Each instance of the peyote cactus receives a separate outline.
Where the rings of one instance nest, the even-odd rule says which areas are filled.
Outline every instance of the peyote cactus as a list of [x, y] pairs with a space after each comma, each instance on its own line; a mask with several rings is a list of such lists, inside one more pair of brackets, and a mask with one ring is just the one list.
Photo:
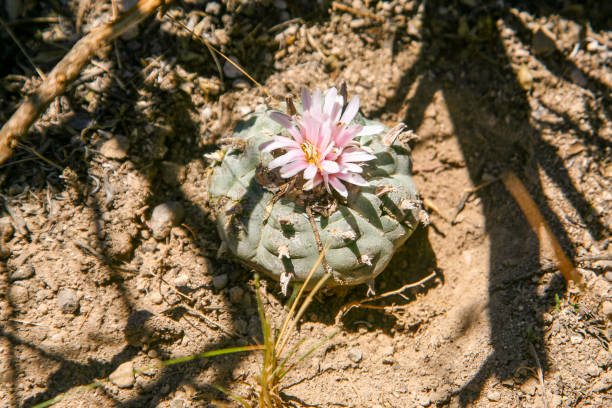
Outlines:
[[[396, 249], [402, 245], [416, 227], [423, 216], [421, 202], [410, 174], [411, 164], [409, 149], [402, 139], [402, 126], [391, 130], [358, 114], [359, 99], [355, 96], [344, 110], [344, 99], [332, 87], [323, 99], [320, 91], [302, 93], [302, 105], [287, 104], [291, 116], [275, 111], [260, 109], [238, 125], [232, 139], [233, 143], [212, 173], [209, 186], [210, 200], [220, 236], [231, 253], [245, 265], [280, 280], [284, 292], [290, 280], [304, 281], [320, 254], [319, 245], [331, 244], [325, 256], [332, 274], [331, 285], [352, 285], [372, 281], [387, 265]], [[312, 228], [313, 220], [321, 240], [318, 244]], [[320, 264], [314, 278], [327, 272]], [[284, 149], [284, 154], [271, 154]]]

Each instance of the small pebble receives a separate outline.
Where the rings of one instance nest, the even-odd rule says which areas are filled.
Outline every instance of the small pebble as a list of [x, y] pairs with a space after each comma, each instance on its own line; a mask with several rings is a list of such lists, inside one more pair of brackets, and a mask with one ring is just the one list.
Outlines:
[[175, 399], [173, 399], [170, 404], [170, 408], [183, 408], [184, 404], [184, 400], [179, 398]]
[[100, 153], [104, 156], [110, 159], [115, 159], [119, 160], [123, 159], [127, 157], [127, 152], [129, 148], [129, 139], [122, 135], [116, 135], [110, 139], [103, 142], [100, 146]]
[[601, 308], [602, 312], [607, 318], [612, 320], [612, 301], [604, 301]]
[[363, 19], [355, 19], [350, 22], [350, 28], [355, 29], [363, 27], [365, 24], [365, 20]]
[[189, 283], [190, 279], [189, 275], [188, 275], [184, 273], [180, 273], [174, 280], [174, 285], [179, 286], [187, 286]]
[[489, 401], [496, 402], [500, 400], [501, 398], [501, 393], [498, 391], [491, 391], [487, 393], [487, 397]]
[[225, 29], [216, 29], [213, 34], [215, 39], [216, 39], [217, 44], [221, 45], [225, 45], [231, 43], [231, 39], [229, 35]]
[[530, 378], [524, 382], [520, 387], [521, 391], [526, 394], [531, 395], [535, 395], [537, 388], [538, 381], [534, 378]]
[[601, 373], [601, 369], [595, 364], [592, 363], [587, 365], [585, 370], [587, 374], [591, 376], [592, 377], [598, 377]]
[[205, 13], [208, 14], [215, 15], [219, 15], [221, 12], [221, 4], [216, 2], [210, 2], [206, 4]]
[[162, 180], [167, 184], [171, 186], [178, 186], [184, 183], [186, 178], [186, 167], [177, 163], [166, 161], [160, 162]]
[[235, 304], [240, 303], [243, 297], [244, 292], [242, 288], [235, 286], [237, 287], [232, 287], [229, 291], [229, 296], [230, 302]]
[[125, 362], [117, 367], [117, 368], [109, 377], [110, 381], [115, 385], [120, 388], [130, 388], [134, 385], [135, 379], [132, 362]]
[[162, 303], [163, 299], [162, 295], [157, 291], [156, 290], [149, 293], [149, 298], [152, 303], [158, 305]]
[[[226, 77], [230, 79], [234, 79], [239, 77], [243, 75], [235, 66], [228, 61], [226, 60], [223, 66], [223, 72]], [[230, 55], [230, 59], [240, 66], [240, 64], [237, 58]]]
[[79, 300], [76, 292], [72, 289], [68, 288], [64, 288], [59, 291], [56, 299], [58, 307], [63, 311], [61, 312], [68, 314], [72, 314], [76, 313], [79, 307]]
[[218, 275], [213, 277], [212, 282], [213, 280], [213, 286], [217, 289], [222, 289], [226, 287], [228, 283], [229, 279], [227, 274], [221, 274], [223, 275]]
[[583, 337], [579, 335], [575, 335], [570, 337], [570, 342], [574, 345], [581, 344], [583, 340]]
[[28, 279], [35, 275], [35, 271], [33, 267], [30, 263], [25, 263], [10, 273], [9, 278], [11, 281], [15, 281]]
[[429, 396], [425, 395], [420, 395], [418, 398], [418, 404], [423, 407], [426, 407], [430, 405], [431, 403], [431, 399]]
[[556, 44], [554, 39], [554, 35], [544, 27], [540, 27], [533, 36], [532, 41], [532, 46], [535, 54], [549, 54], [556, 50]]
[[362, 359], [362, 354], [361, 350], [357, 348], [354, 348], [348, 351], [348, 357], [351, 361], [355, 363], [359, 363]]
[[612, 271], [612, 260], [600, 260], [593, 263], [593, 266], [602, 270], [603, 271]]
[[178, 225], [184, 216], [184, 210], [182, 205], [178, 202], [168, 202], [159, 205], [154, 208], [150, 221], [153, 237], [158, 240], [162, 240], [168, 236], [173, 226]]
[[29, 293], [26, 287], [19, 285], [12, 285], [8, 292], [8, 298], [12, 304], [19, 304], [27, 302], [29, 298]]

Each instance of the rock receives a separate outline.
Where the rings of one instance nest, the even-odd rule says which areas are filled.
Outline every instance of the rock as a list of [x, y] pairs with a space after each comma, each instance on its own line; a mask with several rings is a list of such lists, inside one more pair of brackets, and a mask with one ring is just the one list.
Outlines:
[[[599, 260], [595, 262], [594, 261], [593, 266], [603, 271], [612, 271], [612, 260]], [[612, 279], [607, 279], [610, 280]]]
[[[237, 78], [243, 75], [235, 66], [228, 61], [226, 60], [223, 66], [223, 71], [224, 75], [228, 78], [233, 79]], [[240, 65], [237, 58], [233, 56], [228, 57], [237, 64]]]
[[162, 295], [156, 290], [149, 292], [149, 298], [152, 303], [158, 305], [162, 303], [163, 299]]
[[362, 359], [362, 354], [361, 350], [357, 348], [354, 348], [348, 351], [348, 357], [351, 361], [355, 363], [359, 363]]
[[159, 205], [154, 208], [150, 221], [153, 237], [158, 240], [162, 240], [168, 236], [173, 226], [178, 225], [184, 216], [184, 210], [182, 205], [178, 202], [168, 202]]
[[190, 279], [189, 275], [185, 274], [186, 273], [181, 273], [175, 278], [173, 282], [175, 286], [179, 287], [182, 286], [187, 286], [189, 283]]
[[14, 228], [9, 217], [1, 217], [0, 220], [0, 244], [4, 244], [6, 242], [10, 240], [14, 233]]
[[392, 346], [384, 346], [386, 347], [381, 347], [379, 350], [380, 355], [383, 357], [390, 357], [394, 355], [394, 347]]
[[145, 344], [149, 345], [161, 342], [173, 342], [182, 337], [184, 332], [180, 325], [173, 320], [164, 316], [154, 314], [146, 310], [139, 310], [130, 315], [125, 330], [125, 336], [128, 343], [135, 347], [140, 347]]
[[355, 19], [350, 22], [350, 28], [355, 29], [363, 27], [365, 24], [366, 23], [364, 19]]
[[500, 400], [501, 398], [501, 394], [499, 391], [495, 390], [493, 391], [489, 391], [487, 394], [487, 398], [489, 401], [496, 402]]
[[612, 371], [610, 371], [605, 373], [592, 385], [591, 390], [595, 392], [605, 392], [612, 388]]
[[612, 320], [612, 301], [604, 301], [601, 307], [602, 312], [608, 319]]
[[73, 314], [77, 312], [79, 307], [79, 300], [77, 294], [73, 289], [67, 288], [63, 288], [58, 292], [56, 300], [58, 306], [62, 311], [64, 313], [69, 314]]
[[229, 298], [230, 302], [235, 304], [240, 303], [243, 297], [244, 292], [242, 288], [238, 287], [232, 287], [229, 291]]
[[173, 399], [170, 403], [170, 408], [183, 408], [185, 402], [183, 399], [177, 398], [178, 399]]
[[177, 163], [166, 161], [160, 162], [161, 168], [161, 174], [163, 182], [171, 186], [178, 186], [184, 183], [186, 176], [186, 167]]
[[213, 277], [213, 286], [217, 289], [222, 289], [226, 287], [228, 283], [229, 279], [227, 274], [221, 274], [223, 275], [218, 275]]
[[125, 362], [117, 367], [117, 368], [109, 377], [110, 381], [115, 385], [120, 388], [130, 388], [134, 385], [135, 379], [132, 362]]
[[119, 160], [127, 158], [127, 152], [129, 148], [129, 139], [122, 135], [117, 135], [103, 142], [100, 146], [100, 153], [107, 158]]
[[585, 371], [589, 376], [594, 377], [594, 378], [599, 376], [600, 375], [602, 370], [595, 364], [594, 363], [590, 363], [592, 364], [588, 364], [585, 368]]
[[25, 263], [9, 274], [9, 280], [14, 281], [23, 280], [31, 278], [35, 273], [33, 266], [29, 263]]
[[532, 46], [535, 54], [539, 55], [541, 54], [545, 55], [551, 53], [557, 49], [554, 37], [554, 35], [544, 27], [539, 27], [533, 36], [532, 41]]
[[229, 35], [225, 29], [216, 29], [213, 34], [213, 35], [216, 40], [217, 44], [221, 45], [225, 45], [231, 43], [231, 39]]
[[133, 243], [132, 236], [126, 232], [122, 231], [112, 231], [107, 235], [105, 240], [107, 244], [107, 254], [116, 259], [128, 258], [132, 254], [134, 247]]
[[570, 336], [570, 342], [574, 345], [581, 344], [583, 340], [583, 337], [580, 335], [572, 335], [574, 336]]
[[530, 378], [524, 382], [520, 387], [521, 391], [524, 393], [532, 396], [535, 395], [537, 388], [538, 381], [534, 378]]
[[219, 15], [221, 12], [221, 4], [217, 2], [210, 2], [206, 4], [205, 13], [208, 14], [215, 15]]
[[9, 301], [13, 304], [21, 304], [27, 302], [29, 298], [29, 293], [26, 287], [19, 285], [12, 285], [8, 292], [8, 297]]

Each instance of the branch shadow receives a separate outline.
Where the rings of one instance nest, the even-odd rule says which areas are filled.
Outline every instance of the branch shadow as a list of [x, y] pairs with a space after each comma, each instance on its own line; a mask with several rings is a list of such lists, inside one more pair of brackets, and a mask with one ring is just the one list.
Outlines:
[[[200, 255], [209, 256], [216, 253], [218, 241], [216, 229], [202, 200], [196, 201], [180, 187], [185, 180], [177, 174], [163, 175], [155, 169], [162, 160], [182, 165], [195, 164], [196, 168], [206, 169], [202, 154], [216, 150], [215, 140], [230, 130], [229, 117], [218, 117], [221, 127], [202, 129], [194, 118], [197, 108], [188, 92], [177, 89], [179, 80], [161, 84], [149, 80], [144, 71], [131, 73], [126, 88], [110, 79], [94, 90], [97, 98], [104, 97], [106, 102], [117, 103], [119, 107], [114, 109], [100, 105], [89, 111], [80, 111], [75, 115], [63, 115], [58, 122], [40, 126], [41, 133], [32, 135], [29, 140], [38, 152], [50, 158], [61, 167], [68, 166], [77, 172], [79, 184], [88, 190], [90, 171], [102, 164], [114, 171], [120, 169], [120, 163], [107, 161], [96, 151], [92, 152], [82, 131], [102, 127], [129, 137], [131, 146], [128, 160], [135, 173], [147, 179], [151, 187], [146, 203], [151, 206], [171, 200], [183, 203], [186, 214], [186, 227], [193, 236], [189, 241]], [[106, 377], [124, 362], [129, 361], [142, 352], [142, 348], [129, 346], [111, 357], [110, 361], [93, 359], [86, 365], [62, 355], [50, 355], [35, 344], [1, 329], [0, 336], [9, 341], [12, 350], [20, 346], [27, 347], [44, 358], [60, 363], [60, 367], [48, 374], [44, 381], [45, 389], [23, 399], [18, 392], [17, 355], [11, 356], [11, 406], [36, 404], [78, 386], [89, 384], [96, 379]], [[187, 57], [179, 56], [179, 63], [203, 77], [215, 75], [217, 71], [205, 48], [180, 29], [175, 32], [164, 27], [165, 21], [160, 24], [149, 21], [145, 32], [160, 31], [155, 38], [141, 40], [145, 47], [134, 52], [139, 41], [119, 41], [118, 52], [121, 61], [140, 67], [139, 56], [146, 55], [162, 66], [176, 64], [176, 57], [161, 45], [179, 44]], [[206, 360], [198, 360], [167, 368], [133, 397], [123, 400], [106, 391], [102, 391], [116, 406], [135, 407], [156, 404], [176, 391], [180, 384], [197, 382], [197, 378], [207, 366], [212, 366], [214, 375], [205, 381], [225, 385], [233, 382], [232, 373], [243, 358], [241, 354]], [[102, 266], [109, 273], [105, 285], [114, 285], [124, 307], [131, 313], [139, 311], [124, 281], [132, 278], [115, 272], [114, 267], [133, 260], [133, 254], [117, 258], [111, 242], [102, 239], [103, 214], [117, 205], [111, 192], [100, 191], [92, 196], [79, 197], [80, 203], [93, 209], [96, 218], [89, 221], [97, 228], [94, 241], [89, 243], [107, 261], [118, 264]], [[29, 184], [34, 192], [44, 192], [48, 180], [55, 186], [64, 184], [56, 168], [44, 164], [36, 166], [39, 171], [28, 171], [18, 177], [12, 177], [24, 169], [22, 161], [31, 159], [26, 151], [18, 150], [6, 166], [9, 182]], [[260, 80], [273, 73], [270, 49], [266, 42], [254, 47], [236, 41], [225, 47], [224, 52], [238, 56], [244, 68]], [[244, 330], [236, 324], [242, 318], [258, 318], [256, 311], [233, 306], [227, 297], [228, 291], [223, 290], [224, 307], [229, 311], [231, 326], [227, 331], [241, 334], [233, 337], [221, 335], [201, 348], [199, 352], [214, 350], [228, 346], [245, 345], [250, 342]], [[261, 16], [266, 16], [266, 24], [281, 23], [279, 12], [267, 10], [267, 6], [253, 3], [240, 6], [241, 11], [231, 17], [242, 20], [237, 26], [246, 31], [245, 39], [250, 39], [262, 29]], [[231, 284], [246, 287], [250, 277], [242, 268], [225, 260], [214, 261], [214, 271], [235, 277]], [[295, 2], [289, 9], [295, 14], [305, 14], [312, 18], [319, 18], [319, 11], [309, 2]], [[69, 110], [88, 104], [75, 94], [67, 93], [61, 97], [62, 107]], [[232, 108], [222, 94], [208, 95], [203, 103], [217, 103], [222, 111]], [[200, 398], [212, 400], [227, 397], [211, 387], [202, 387]], [[162, 112], [161, 117], [152, 117], [151, 112], [138, 106], [141, 89], [148, 106], [154, 106]], [[114, 66], [109, 73], [112, 77], [125, 79], [124, 72]], [[130, 237], [137, 248], [143, 239], [137, 234]], [[152, 122], [154, 126], [151, 132], [133, 132], [142, 129]], [[161, 346], [158, 350], [161, 358], [172, 358]], [[186, 5], [185, 13], [202, 11]], [[192, 309], [195, 304], [182, 298], [182, 303]], [[128, 221], [139, 224], [138, 214], [133, 214], [134, 218]], [[230, 88], [233, 80], [229, 79], [221, 86]], [[30, 179], [33, 175], [47, 180]], [[205, 177], [202, 173], [199, 177], [202, 183]], [[19, 54], [14, 46], [10, 51]], [[245, 297], [254, 297], [250, 291]]]
[[[573, 257], [574, 253], [569, 236], [547, 202], [538, 174], [540, 168], [550, 177], [580, 214], [588, 214], [589, 202], [572, 182], [566, 169], [560, 166], [559, 153], [543, 139], [530, 122], [531, 110], [525, 93], [513, 72], [499, 30], [493, 22], [498, 19], [515, 22], [508, 6], [500, 7], [490, 2], [472, 9], [459, 2], [426, 1], [422, 3], [424, 10], [421, 33], [423, 45], [418, 61], [402, 75], [396, 91], [374, 115], [381, 115], [386, 112], [405, 112], [404, 120], [410, 129], [418, 129], [424, 121], [424, 113], [438, 92], [442, 93], [473, 185], [482, 184], [484, 175], [495, 176], [506, 170], [513, 170], [524, 181], [566, 251]], [[541, 269], [538, 241], [509, 193], [498, 183], [476, 193], [483, 203], [486, 231], [490, 239], [489, 306], [490, 333], [493, 350], [476, 374], [456, 393], [461, 406], [468, 406], [479, 397], [485, 383], [490, 377], [503, 378], [511, 377], [524, 358], [529, 358], [527, 328], [532, 326], [537, 334], [536, 344], [541, 344], [540, 310], [536, 303], [550, 304], [550, 293], [538, 296], [533, 285], [515, 286], [510, 283], [513, 277]], [[546, 66], [557, 75], [578, 67], [557, 51]], [[600, 239], [607, 229], [597, 216], [590, 222], [583, 221], [590, 233]], [[477, 29], [478, 39], [473, 41], [458, 35], [460, 20]], [[588, 85], [593, 93], [610, 92], [601, 81], [589, 77]], [[595, 136], [578, 133], [587, 144], [606, 145], [610, 143]], [[541, 348], [539, 352], [544, 370], [549, 365], [546, 350]], [[550, 285], [558, 290], [565, 283], [557, 277]], [[411, 83], [417, 79], [416, 90], [408, 97]], [[517, 304], [517, 289], [525, 304]]]

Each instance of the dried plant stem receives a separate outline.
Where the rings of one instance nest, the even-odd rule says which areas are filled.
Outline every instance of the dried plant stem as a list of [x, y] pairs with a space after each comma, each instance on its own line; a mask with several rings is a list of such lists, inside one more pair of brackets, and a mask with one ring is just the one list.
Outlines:
[[47, 76], [37, 90], [24, 101], [0, 131], [0, 164], [4, 163], [11, 155], [18, 142], [18, 138], [22, 137], [36, 120], [54, 99], [65, 91], [68, 85], [76, 79], [92, 57], [96, 55], [101, 48], [133, 27], [150, 15], [161, 6], [169, 4], [173, 0], [140, 0], [132, 8], [113, 22], [94, 29], [88, 34], [77, 42]]
[[532, 198], [522, 183], [514, 173], [508, 172], [502, 176], [502, 180], [518, 204], [538, 238], [541, 244], [548, 243], [552, 248], [556, 258], [558, 267], [567, 282], [572, 281], [579, 285], [582, 285], [582, 276], [577, 272], [572, 263], [565, 253], [540, 212]]
[[433, 278], [438, 274], [434, 270], [432, 273], [420, 280], [416, 282], [404, 285], [398, 289], [394, 290], [375, 296], [370, 297], [360, 300], [352, 302], [342, 307], [342, 308], [338, 313], [335, 320], [337, 324], [343, 316], [350, 310], [356, 307], [360, 307], [386, 310], [389, 306], [378, 306], [364, 305], [366, 303], [374, 301], [394, 295], [401, 295], [403, 291], [412, 288], [418, 287], [422, 285]]

